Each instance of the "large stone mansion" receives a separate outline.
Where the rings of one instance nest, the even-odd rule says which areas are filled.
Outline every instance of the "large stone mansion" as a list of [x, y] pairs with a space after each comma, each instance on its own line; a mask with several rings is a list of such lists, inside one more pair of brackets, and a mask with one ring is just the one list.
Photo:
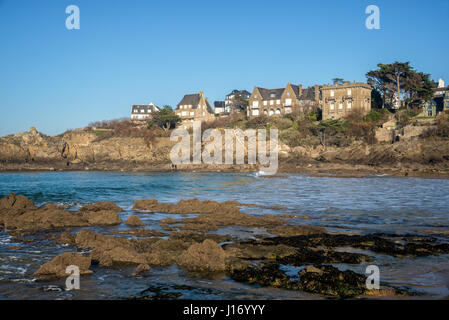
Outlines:
[[366, 83], [346, 82], [340, 83], [342, 84], [336, 83], [333, 85], [326, 85], [321, 87], [322, 111], [322, 119], [324, 120], [341, 118], [352, 112], [359, 112], [363, 115], [365, 115], [371, 111], [371, 97], [372, 87]]
[[182, 124], [187, 125], [192, 123], [196, 120], [203, 121], [209, 121], [215, 119], [215, 115], [213, 110], [209, 102], [208, 98], [205, 98], [202, 91], [198, 93], [185, 95], [182, 100], [178, 104], [174, 114], [178, 115], [181, 118]]
[[303, 89], [301, 85], [296, 85], [288, 83], [285, 88], [273, 89], [268, 89], [255, 86], [249, 100], [249, 105], [247, 111], [247, 116], [254, 117], [264, 115], [270, 116], [290, 114], [296, 112], [307, 112], [315, 110], [319, 107], [320, 101], [320, 96], [319, 87], [315, 86], [310, 88]]

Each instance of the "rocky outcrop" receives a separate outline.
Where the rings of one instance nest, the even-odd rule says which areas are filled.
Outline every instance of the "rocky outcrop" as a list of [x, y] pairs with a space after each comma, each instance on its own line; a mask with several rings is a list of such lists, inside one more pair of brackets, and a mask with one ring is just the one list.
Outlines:
[[112, 202], [106, 202], [83, 206], [81, 209], [81, 213], [73, 211], [65, 211], [61, 207], [51, 204], [47, 204], [42, 208], [35, 207], [33, 201], [23, 196], [17, 196], [11, 192], [11, 195], [0, 199], [0, 225], [4, 225], [8, 229], [31, 230], [45, 230], [71, 227], [94, 226], [108, 226], [121, 224], [122, 220], [116, 212], [123, 210]]
[[89, 268], [91, 264], [91, 259], [80, 254], [67, 252], [59, 255], [50, 261], [41, 266], [35, 273], [36, 276], [55, 277], [63, 278], [67, 277], [71, 274], [66, 272], [67, 267], [72, 265], [78, 267], [81, 275], [86, 275], [94, 273]]
[[197, 272], [218, 272], [226, 270], [226, 254], [224, 250], [215, 242], [208, 239], [201, 243], [196, 243], [192, 245], [185, 251], [181, 255], [178, 260], [178, 265], [185, 268], [190, 271]]
[[124, 238], [114, 237], [110, 237], [84, 229], [76, 235], [75, 244], [80, 248], [89, 248], [93, 249], [91, 256], [92, 259], [102, 265], [107, 266], [126, 264], [141, 264], [146, 263], [145, 257], [141, 254], [137, 252], [136, 245], [133, 241]]
[[130, 216], [129, 219], [128, 217], [124, 223], [129, 226], [143, 226], [145, 225], [142, 221], [138, 216]]
[[149, 272], [150, 270], [150, 266], [147, 264], [139, 264], [136, 268], [134, 274], [133, 272], [133, 276], [141, 276]]
[[84, 212], [82, 216], [84, 218], [88, 221], [88, 224], [93, 225], [98, 225], [109, 226], [118, 225], [122, 223], [122, 221], [119, 215], [114, 211], [107, 210], [104, 210], [100, 211], [92, 211]]
[[13, 194], [15, 193], [10, 193], [10, 195], [1, 199], [0, 200], [0, 209], [28, 209], [35, 208], [34, 203], [33, 201], [29, 199], [24, 196], [18, 195]]
[[95, 203], [93, 204], [89, 204], [84, 206], [79, 209], [82, 212], [93, 212], [106, 211], [121, 212], [125, 211], [120, 207], [118, 206], [114, 203], [109, 201], [104, 201], [102, 202]]
[[7, 229], [34, 230], [46, 230], [58, 228], [73, 227], [86, 226], [90, 223], [84, 218], [71, 212], [67, 212], [57, 208], [26, 208], [22, 209], [4, 209], [0, 210], [0, 224], [4, 225]]
[[17, 162], [63, 162], [68, 164], [104, 162], [111, 161], [146, 162], [168, 162], [169, 150], [172, 144], [168, 138], [159, 138], [165, 142], [161, 143], [156, 139], [155, 143], [160, 147], [156, 149], [143, 138], [123, 137], [113, 137], [99, 140], [97, 135], [91, 131], [80, 129], [69, 131], [64, 134], [53, 137], [47, 136], [33, 129], [28, 132], [21, 133], [0, 138], [0, 161]]

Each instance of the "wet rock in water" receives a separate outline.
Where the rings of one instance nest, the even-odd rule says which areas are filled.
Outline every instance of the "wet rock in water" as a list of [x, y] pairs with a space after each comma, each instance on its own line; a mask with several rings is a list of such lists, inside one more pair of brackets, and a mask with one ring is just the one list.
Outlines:
[[200, 233], [187, 230], [182, 230], [180, 231], [175, 231], [171, 233], [170, 234], [169, 239], [176, 240], [181, 240], [190, 242], [191, 241], [198, 242], [202, 242], [207, 239], [213, 240], [214, 241], [218, 243], [220, 242], [224, 242], [231, 241], [233, 240], [232, 236], [228, 235], [213, 234], [200, 232]]
[[124, 222], [126, 225], [133, 226], [143, 226], [145, 225], [141, 220], [139, 217], [135, 216], [131, 216]]
[[26, 197], [21, 195], [17, 195], [11, 192], [9, 196], [3, 197], [0, 201], [0, 209], [28, 209], [35, 208], [34, 203], [34, 202]]
[[7, 250], [21, 250], [24, 248], [17, 246], [12, 246], [7, 248], [9, 249]]
[[130, 250], [124, 247], [115, 247], [111, 249], [96, 248], [92, 251], [91, 255], [91, 259], [97, 262], [101, 265], [106, 266], [120, 265], [137, 264], [137, 265], [146, 263], [146, 259], [143, 255], [138, 253], [134, 250]]
[[[196, 225], [201, 225], [206, 229], [208, 225], [216, 227], [233, 226], [260, 227], [270, 227], [285, 224], [287, 220], [274, 216], [261, 216], [257, 217], [242, 212], [238, 209], [234, 209], [227, 212], [220, 212], [201, 215], [194, 218], [188, 218], [178, 221], [184, 224], [188, 227], [194, 227]], [[186, 225], [191, 224], [191, 226]]]
[[84, 229], [76, 235], [75, 242], [78, 247], [85, 249], [89, 248], [94, 249], [91, 254], [92, 260], [102, 265], [107, 266], [127, 264], [139, 264], [146, 263], [146, 260], [143, 254], [137, 250], [140, 244], [139, 240], [130, 240], [118, 237], [110, 237]]
[[264, 239], [265, 242], [275, 244], [283, 244], [299, 248], [304, 247], [326, 247], [330, 248], [343, 247], [350, 247], [368, 250], [378, 253], [386, 254], [397, 257], [407, 257], [428, 256], [449, 253], [449, 243], [442, 243], [436, 244], [434, 239], [430, 238], [405, 235], [384, 235], [380, 234], [362, 235], [328, 234], [315, 234], [304, 236], [280, 237], [268, 238]]
[[267, 231], [272, 234], [279, 236], [292, 236], [305, 235], [318, 234], [327, 233], [325, 228], [316, 226], [309, 226], [289, 225], [285, 225], [283, 226], [279, 226], [272, 228], [268, 228]]
[[57, 243], [60, 244], [66, 244], [73, 245], [75, 244], [76, 234], [69, 233], [67, 232], [62, 232], [58, 238], [56, 240]]
[[253, 242], [255, 243], [230, 244], [224, 246], [226, 253], [230, 256], [243, 259], [256, 260], [274, 260], [288, 256], [295, 255], [298, 249], [291, 247], [283, 245], [264, 245], [261, 243]]
[[105, 210], [101, 210], [99, 211], [87, 211], [83, 213], [83, 218], [84, 218], [88, 221], [89, 225], [98, 225], [109, 226], [118, 225], [122, 223], [122, 221], [120, 217], [115, 211]]
[[373, 261], [373, 258], [363, 254], [353, 253], [326, 250], [322, 250], [314, 248], [309, 248], [301, 247], [296, 250], [295, 254], [277, 258], [276, 261], [282, 264], [290, 265], [295, 266], [301, 266], [305, 264], [311, 264], [309, 263], [320, 264], [341, 263], [348, 264], [359, 264], [363, 262], [369, 261]]
[[86, 275], [94, 273], [89, 268], [91, 264], [91, 260], [89, 257], [85, 257], [81, 254], [67, 252], [59, 255], [50, 261], [41, 266], [35, 273], [36, 276], [51, 277], [55, 277], [62, 278], [67, 277], [72, 273], [66, 273], [67, 266], [77, 266], [79, 269], [81, 275]]
[[366, 277], [349, 270], [342, 271], [332, 266], [315, 265], [317, 266], [310, 266], [300, 272], [299, 286], [301, 290], [311, 293], [348, 298], [364, 294], [366, 291]]
[[136, 200], [133, 207], [134, 210], [144, 210], [152, 212], [161, 212], [175, 214], [196, 214], [201, 213], [205, 214], [210, 213], [217, 213], [219, 212], [223, 213], [231, 211], [239, 211], [238, 206], [251, 206], [249, 205], [241, 204], [235, 201], [220, 202], [209, 200], [202, 201], [198, 199], [186, 200], [180, 200], [177, 204], [163, 203], [159, 203], [157, 200], [154, 199], [150, 200]]
[[291, 280], [284, 271], [280, 269], [280, 265], [276, 263], [265, 263], [260, 266], [251, 266], [247, 268], [236, 268], [232, 269], [228, 268], [229, 275], [233, 280], [250, 284], [257, 284], [264, 287], [270, 287], [290, 289], [297, 289], [298, 286], [296, 282]]
[[45, 208], [43, 209], [34, 208], [30, 209], [23, 209], [18, 212], [11, 212], [3, 214], [0, 223], [3, 223], [7, 229], [32, 230], [45, 230], [68, 227], [75, 227], [86, 226], [88, 223], [86, 219], [71, 212], [67, 212], [60, 209]]
[[228, 255], [238, 258], [252, 260], [272, 260], [285, 265], [302, 266], [305, 264], [341, 263], [356, 264], [367, 261], [372, 261], [373, 259], [367, 255], [355, 253], [332, 251], [326, 249], [308, 248], [304, 246], [302, 247], [294, 247], [281, 244], [270, 244], [270, 242], [265, 240], [259, 241], [254, 240], [247, 242], [223, 245]]
[[178, 258], [182, 253], [185, 250], [195, 242], [191, 241], [177, 240], [170, 239], [168, 240], [160, 240], [151, 245], [150, 251], [143, 254], [146, 259], [147, 263], [152, 266], [169, 266], [176, 263]]
[[138, 228], [140, 229], [124, 230], [108, 232], [105, 232], [104, 235], [117, 235], [115, 234], [124, 235], [132, 235], [138, 237], [161, 237], [168, 236], [168, 234], [157, 231], [156, 230], [146, 229]]
[[151, 211], [157, 209], [159, 204], [158, 201], [159, 200], [153, 199], [149, 200], [137, 200], [135, 201], [133, 206], [133, 210], [146, 210]]
[[226, 271], [227, 269], [228, 273], [232, 273], [236, 271], [246, 270], [246, 269], [254, 267], [253, 266], [253, 264], [249, 261], [246, 260], [233, 257], [228, 257], [226, 260]]
[[215, 272], [224, 271], [226, 268], [225, 259], [226, 261], [226, 254], [224, 250], [215, 242], [211, 240], [207, 239], [200, 243], [196, 243], [190, 246], [187, 250], [182, 253], [177, 262], [178, 265], [185, 268], [190, 271], [197, 272]]
[[91, 212], [106, 211], [121, 212], [125, 211], [123, 209], [114, 203], [109, 201], [105, 201], [96, 203], [92, 204], [89, 204], [84, 206], [79, 209], [82, 212]]
[[133, 276], [141, 276], [150, 271], [150, 266], [147, 264], [139, 264], [136, 268], [135, 273], [134, 271]]

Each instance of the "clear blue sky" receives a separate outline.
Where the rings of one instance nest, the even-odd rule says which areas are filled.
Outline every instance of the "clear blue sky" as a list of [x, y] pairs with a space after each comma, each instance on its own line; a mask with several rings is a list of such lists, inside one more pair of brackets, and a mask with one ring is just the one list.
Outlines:
[[[365, 73], [381, 62], [410, 61], [417, 70], [430, 73], [435, 80], [441, 77], [449, 83], [449, 0], [408, 1], [396, 0], [286, 1], [219, 0], [197, 1], [89, 0], [0, 0], [0, 135], [24, 131], [33, 125], [40, 131], [52, 135], [64, 132], [68, 128], [82, 127], [93, 121], [129, 116], [131, 104], [154, 102], [159, 105], [169, 104], [175, 106], [184, 94], [203, 90], [211, 101], [224, 99], [225, 94], [236, 88], [252, 90], [255, 85], [266, 87], [283, 87], [289, 82], [307, 85], [329, 83], [334, 76], [349, 80], [365, 81]], [[366, 30], [365, 25], [365, 8], [372, 3], [381, 9], [381, 30]], [[65, 26], [66, 17], [65, 8], [71, 4], [79, 5], [81, 15], [81, 29], [69, 31]]]

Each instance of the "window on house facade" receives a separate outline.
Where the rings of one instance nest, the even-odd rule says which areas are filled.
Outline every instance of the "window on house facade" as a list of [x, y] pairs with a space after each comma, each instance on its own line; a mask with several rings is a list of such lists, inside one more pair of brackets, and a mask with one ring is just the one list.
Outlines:
[[332, 101], [330, 105], [330, 109], [332, 112], [335, 108], [335, 103], [333, 102]]
[[351, 96], [352, 94], [352, 89], [348, 89], [347, 91], [347, 95]]
[[252, 115], [254, 116], [258, 116], [259, 115], [259, 111], [260, 110], [256, 109], [252, 111]]
[[253, 101], [253, 102], [252, 106], [257, 108], [259, 106], [258, 101]]
[[270, 105], [274, 105], [274, 100], [270, 100]]
[[330, 96], [333, 97], [335, 96], [335, 94], [334, 90], [331, 90], [330, 92]]
[[280, 100], [276, 100], [276, 104], [279, 105], [280, 104]]
[[343, 103], [341, 102], [339, 102], [339, 110], [342, 110], [343, 108]]
[[277, 110], [276, 108], [275, 114], [280, 115], [281, 114], [281, 110], [278, 108]]
[[292, 104], [292, 99], [286, 99], [285, 102], [286, 107], [287, 106], [291, 106]]
[[270, 116], [274, 114], [274, 110], [272, 108], [271, 110], [270, 108], [269, 113]]
[[349, 111], [352, 107], [352, 101], [348, 101], [347, 104], [347, 108]]
[[264, 100], [263, 105], [266, 106], [268, 102], [266, 100], [265, 102]]
[[285, 113], [288, 114], [292, 113], [292, 109], [290, 107], [286, 107], [288, 108], [285, 108]]

